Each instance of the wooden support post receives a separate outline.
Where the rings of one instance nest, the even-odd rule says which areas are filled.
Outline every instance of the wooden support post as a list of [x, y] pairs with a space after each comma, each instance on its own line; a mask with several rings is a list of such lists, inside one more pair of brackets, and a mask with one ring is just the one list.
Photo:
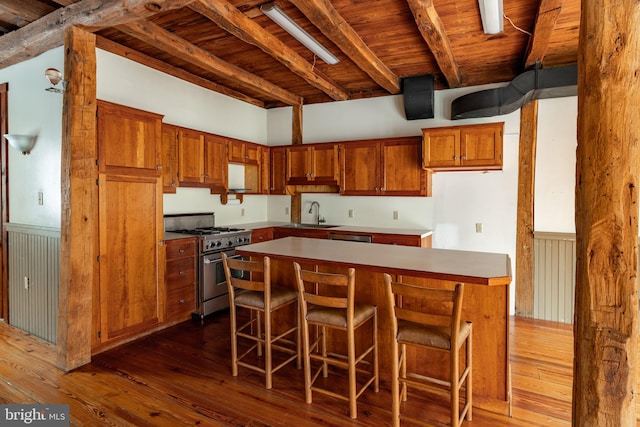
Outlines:
[[[2, 271], [0, 275], [0, 318], [8, 322], [8, 282], [8, 262], [5, 225], [8, 221], [8, 143], [5, 139], [0, 137], [0, 168], [1, 172], [0, 183], [0, 221], [2, 221], [0, 228], [1, 232], [0, 243], [1, 241], [0, 250], [1, 254], [0, 259]], [[8, 134], [8, 96], [9, 86], [7, 82], [0, 85], [0, 135]]]
[[[292, 117], [292, 144], [302, 144], [302, 104], [297, 104], [293, 106]], [[299, 192], [295, 192], [291, 197], [291, 203], [290, 207], [291, 217], [291, 221], [295, 223], [300, 223], [302, 212], [301, 194]]]
[[97, 177], [96, 68], [95, 35], [76, 27], [70, 27], [65, 30], [65, 76], [67, 84], [63, 102], [63, 115], [61, 173], [62, 201], [59, 306], [57, 340], [57, 366], [68, 371], [91, 361], [92, 315], [92, 295], [97, 286], [97, 202], [98, 188], [96, 182]]
[[578, 63], [578, 133], [576, 191], [576, 224], [577, 264], [574, 335], [573, 426], [636, 426], [638, 329], [638, 193], [640, 165], [640, 117], [637, 106], [640, 95], [640, 33], [636, 30], [640, 19], [640, 3], [636, 0], [582, 0]]
[[516, 250], [516, 273], [515, 310], [517, 315], [527, 317], [533, 317], [534, 299], [533, 281], [534, 265], [534, 204], [535, 170], [538, 112], [538, 100], [533, 100], [521, 108], [520, 123], [518, 188], [517, 223]]

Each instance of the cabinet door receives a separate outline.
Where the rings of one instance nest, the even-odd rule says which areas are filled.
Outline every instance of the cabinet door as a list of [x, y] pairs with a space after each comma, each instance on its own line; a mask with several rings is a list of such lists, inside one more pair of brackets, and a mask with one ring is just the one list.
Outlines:
[[260, 163], [261, 145], [246, 142], [244, 145], [245, 147], [244, 152], [245, 164], [254, 164], [258, 165]]
[[286, 172], [287, 183], [291, 185], [308, 183], [311, 172], [311, 162], [310, 147], [301, 145], [293, 146], [287, 148], [287, 154], [286, 158], [287, 162], [287, 174]]
[[245, 145], [242, 141], [236, 140], [230, 140], [228, 147], [228, 161], [234, 163], [245, 163]]
[[206, 134], [204, 137], [204, 182], [210, 187], [215, 190], [226, 191], [227, 187], [228, 168], [227, 151], [227, 145], [228, 141], [224, 138], [216, 135]]
[[460, 165], [460, 129], [449, 128], [435, 129], [423, 129], [423, 168], [427, 169], [431, 168], [454, 167]]
[[340, 193], [344, 195], [375, 195], [379, 194], [380, 168], [380, 153], [379, 144], [375, 142], [353, 142], [346, 144], [340, 144], [341, 163], [340, 176], [341, 180]]
[[100, 173], [115, 173], [160, 177], [161, 151], [162, 116], [144, 111], [99, 100], [97, 104], [98, 124], [98, 143], [99, 157], [98, 161]]
[[312, 157], [311, 162], [311, 181], [318, 184], [337, 184], [339, 179], [338, 144], [322, 144], [313, 146], [311, 152]]
[[162, 124], [162, 144], [161, 148], [162, 156], [162, 173], [163, 193], [175, 193], [178, 182], [178, 145], [177, 141], [178, 135], [178, 129], [172, 125]]
[[190, 184], [203, 182], [204, 174], [203, 163], [204, 155], [204, 137], [201, 132], [185, 129], [181, 129], [178, 134], [179, 156], [179, 182]]
[[270, 187], [269, 194], [286, 194], [286, 174], [285, 170], [286, 166], [286, 147], [272, 147], [270, 150]]
[[381, 147], [382, 176], [381, 189], [381, 194], [386, 195], [409, 196], [422, 196], [427, 195], [427, 172], [421, 166], [421, 153], [420, 138], [412, 139], [403, 138], [401, 139], [385, 141], [380, 143]]
[[165, 247], [161, 244], [163, 235], [161, 178], [111, 175], [100, 174], [99, 183], [99, 244], [100, 248], [99, 277], [100, 320], [99, 334], [101, 343], [143, 332], [153, 327], [164, 320], [165, 306], [165, 283], [164, 279]]
[[461, 128], [461, 149], [462, 165], [469, 167], [492, 169], [500, 169], [502, 165], [503, 127], [503, 123], [493, 123], [474, 126], [470, 126]]

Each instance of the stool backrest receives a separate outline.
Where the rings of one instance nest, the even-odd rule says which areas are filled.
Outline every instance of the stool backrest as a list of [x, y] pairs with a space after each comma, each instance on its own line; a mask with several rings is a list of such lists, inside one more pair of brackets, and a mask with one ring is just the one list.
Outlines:
[[385, 274], [385, 290], [391, 314], [392, 331], [397, 331], [397, 320], [404, 320], [430, 326], [451, 327], [451, 341], [456, 343], [461, 321], [464, 284], [458, 282], [453, 290], [447, 289], [438, 289], [419, 286], [398, 282], [394, 282], [389, 274]]
[[265, 292], [265, 298], [269, 298], [270, 290], [270, 261], [269, 257], [264, 257], [263, 261], [254, 261], [238, 258], [229, 258], [226, 254], [222, 253], [223, 265], [227, 282], [228, 289], [230, 294], [235, 293], [235, 289], [242, 289], [252, 291]]
[[[354, 306], [355, 284], [355, 268], [349, 268], [347, 274], [323, 273], [306, 270], [302, 270], [299, 264], [294, 261], [294, 270], [295, 270], [299, 293], [304, 303], [331, 308], [345, 308], [352, 313]], [[313, 287], [313, 292], [307, 291], [308, 287]]]

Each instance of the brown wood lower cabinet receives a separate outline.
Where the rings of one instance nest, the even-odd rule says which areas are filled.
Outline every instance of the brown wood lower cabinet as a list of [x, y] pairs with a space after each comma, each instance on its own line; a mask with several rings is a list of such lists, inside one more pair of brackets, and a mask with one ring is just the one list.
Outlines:
[[274, 227], [267, 227], [265, 228], [261, 228], [252, 230], [251, 240], [253, 244], [259, 242], [272, 240], [274, 237]]
[[166, 319], [166, 323], [174, 323], [189, 319], [196, 308], [197, 265], [196, 242], [195, 238], [187, 238], [167, 241], [166, 248], [166, 285], [167, 291], [166, 310], [167, 314]]

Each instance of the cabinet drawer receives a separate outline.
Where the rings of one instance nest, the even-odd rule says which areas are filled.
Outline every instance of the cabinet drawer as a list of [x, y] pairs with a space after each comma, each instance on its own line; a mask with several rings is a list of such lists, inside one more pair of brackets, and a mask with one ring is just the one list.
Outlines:
[[167, 261], [168, 260], [184, 257], [191, 257], [195, 256], [196, 247], [195, 240], [191, 239], [186, 241], [172, 242], [167, 245], [166, 254]]
[[167, 262], [167, 271], [166, 269], [167, 285], [170, 288], [174, 288], [188, 285], [196, 282], [196, 271], [193, 259], [189, 258], [174, 260]]
[[167, 318], [171, 320], [187, 315], [194, 311], [196, 307], [195, 288], [194, 286], [187, 286], [168, 290], [167, 295], [166, 307], [167, 311]]

